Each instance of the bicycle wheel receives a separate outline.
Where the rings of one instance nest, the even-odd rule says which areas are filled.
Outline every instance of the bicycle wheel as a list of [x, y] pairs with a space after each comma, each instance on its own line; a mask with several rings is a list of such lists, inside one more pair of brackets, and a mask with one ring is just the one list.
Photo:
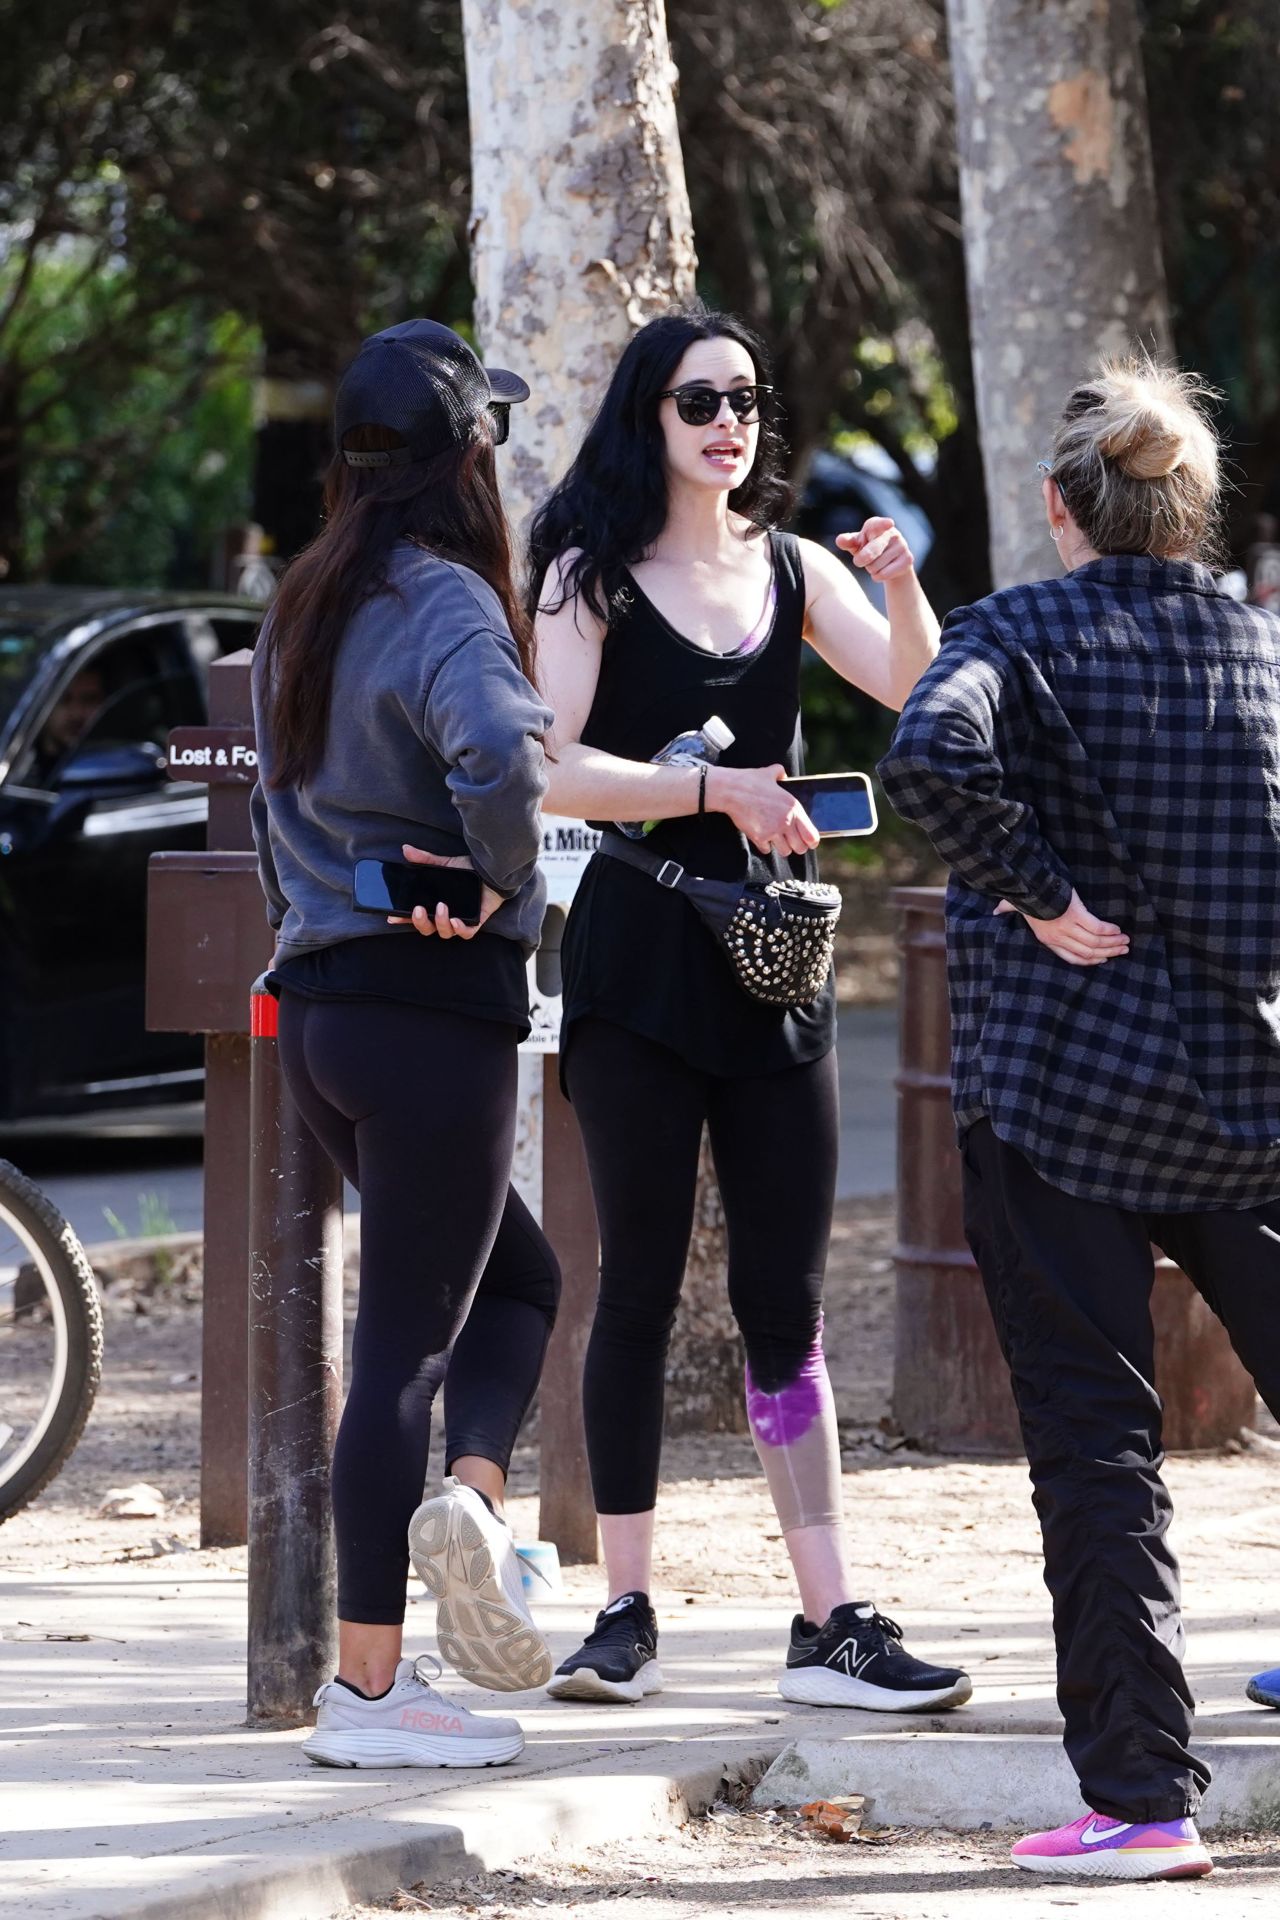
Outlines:
[[93, 1404], [100, 1377], [103, 1347], [103, 1320], [95, 1280], [78, 1238], [48, 1198], [11, 1164], [0, 1159], [0, 1522], [22, 1508], [54, 1477], [79, 1438]]

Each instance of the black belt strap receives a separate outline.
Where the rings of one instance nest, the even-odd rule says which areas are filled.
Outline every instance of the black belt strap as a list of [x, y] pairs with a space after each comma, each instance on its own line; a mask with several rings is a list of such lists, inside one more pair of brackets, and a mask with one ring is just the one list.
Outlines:
[[668, 889], [689, 893], [706, 884], [696, 876], [688, 876], [680, 863], [649, 852], [626, 837], [606, 830], [602, 835], [598, 851], [647, 874]]

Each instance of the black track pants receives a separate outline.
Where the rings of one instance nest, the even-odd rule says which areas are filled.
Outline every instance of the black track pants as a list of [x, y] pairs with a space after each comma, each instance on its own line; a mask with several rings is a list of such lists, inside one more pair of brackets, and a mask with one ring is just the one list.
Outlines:
[[399, 1624], [405, 1612], [408, 1522], [424, 1494], [433, 1400], [446, 1381], [446, 1461], [478, 1454], [505, 1468], [539, 1377], [556, 1310], [560, 1274], [549, 1243], [508, 1182], [515, 1131], [516, 1031], [502, 1023], [415, 1006], [304, 998], [284, 991], [280, 1000], [279, 1045], [288, 1087], [309, 1127], [361, 1196], [360, 1286], [350, 1380], [333, 1463], [333, 1497], [337, 1542], [339, 1617], [352, 1622]]
[[838, 1439], [821, 1343], [821, 1299], [834, 1198], [839, 1129], [835, 1055], [755, 1078], [721, 1078], [690, 1067], [675, 1051], [594, 1016], [577, 1024], [565, 1067], [568, 1088], [581, 1126], [601, 1234], [600, 1292], [585, 1364], [583, 1411], [596, 1507], [605, 1515], [644, 1512], [655, 1506], [662, 1439], [665, 1362], [690, 1240], [703, 1123], [708, 1129], [729, 1239], [728, 1295], [748, 1353], [748, 1415], [783, 1527], [837, 1524], [840, 1509]]
[[1167, 1537], [1172, 1508], [1162, 1477], [1161, 1404], [1153, 1382], [1152, 1241], [1181, 1268], [1226, 1326], [1234, 1348], [1274, 1413], [1280, 1410], [1280, 1203], [1244, 1211], [1145, 1215], [1070, 1196], [1050, 1185], [984, 1121], [971, 1128], [963, 1142], [965, 1225], [1011, 1370], [1044, 1544], [1046, 1585], [1051, 1593], [1066, 1748], [1089, 1807], [1126, 1821], [1173, 1820], [1195, 1811], [1210, 1771], [1189, 1749], [1194, 1706], [1183, 1672], [1179, 1569]]

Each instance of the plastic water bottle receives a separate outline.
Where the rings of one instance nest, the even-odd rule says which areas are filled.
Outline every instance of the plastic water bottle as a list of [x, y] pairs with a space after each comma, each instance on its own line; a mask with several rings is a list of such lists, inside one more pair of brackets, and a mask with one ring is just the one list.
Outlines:
[[[735, 736], [728, 726], [717, 716], [712, 715], [700, 728], [681, 733], [654, 755], [650, 764], [695, 766], [701, 764], [714, 765], [726, 749], [733, 744]], [[662, 823], [658, 819], [642, 822], [615, 822], [617, 830], [631, 839], [641, 840]]]

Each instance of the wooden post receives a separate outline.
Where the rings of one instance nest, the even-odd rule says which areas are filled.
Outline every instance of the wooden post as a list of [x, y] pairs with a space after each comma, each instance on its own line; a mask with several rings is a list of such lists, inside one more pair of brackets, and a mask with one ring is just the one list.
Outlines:
[[247, 648], [212, 663], [209, 675], [210, 727], [175, 731], [170, 740], [170, 778], [207, 782], [209, 790], [208, 854], [155, 854], [149, 864], [147, 1023], [152, 1030], [203, 1032], [206, 1037], [201, 1442], [201, 1546], [241, 1545], [247, 1538], [247, 1271], [249, 1160], [248, 988], [270, 958], [271, 944], [252, 847], [248, 800], [257, 770], [252, 750], [251, 653]]
[[[896, 1329], [893, 1410], [901, 1429], [931, 1450], [979, 1455], [1020, 1453], [1021, 1436], [1006, 1365], [996, 1336], [980, 1275], [963, 1235], [961, 1167], [951, 1114], [950, 1041], [942, 888], [895, 888], [902, 967], [898, 1131], [899, 1153]], [[1215, 1449], [1252, 1424], [1257, 1395], [1222, 1326], [1173, 1262], [1157, 1257], [1151, 1301], [1155, 1341], [1155, 1383], [1164, 1401], [1163, 1443], [1168, 1450]]]

